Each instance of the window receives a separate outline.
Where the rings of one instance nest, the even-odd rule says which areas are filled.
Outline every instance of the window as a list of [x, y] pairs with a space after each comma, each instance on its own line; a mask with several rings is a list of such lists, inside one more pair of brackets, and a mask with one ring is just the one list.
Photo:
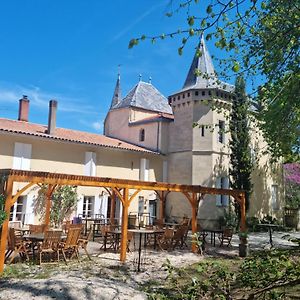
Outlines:
[[279, 210], [278, 193], [278, 185], [272, 185], [271, 190], [271, 200], [272, 208], [275, 212], [275, 210]]
[[[217, 177], [216, 182], [216, 188], [227, 189], [229, 188], [229, 178], [227, 177]], [[229, 204], [229, 196], [227, 195], [217, 195], [216, 198], [216, 206], [228, 206]]]
[[188, 97], [190, 97], [190, 93], [189, 92], [187, 93]]
[[32, 146], [31, 144], [27, 144], [21, 143], [16, 142], [15, 145], [14, 150], [13, 169], [22, 170], [30, 170], [30, 162], [31, 158]]
[[92, 152], [85, 152], [85, 157], [84, 174], [86, 176], [96, 176], [96, 153]]
[[185, 98], [185, 94], [182, 95], [183, 99]]
[[141, 215], [144, 213], [144, 198], [143, 196], [139, 196], [138, 203], [138, 214]]
[[199, 94], [199, 92], [197, 91], [195, 91], [195, 96], [198, 96]]
[[149, 179], [149, 160], [144, 158], [143, 157], [140, 161], [140, 174], [139, 179], [142, 181], [148, 181]]
[[145, 129], [140, 129], [139, 137], [139, 141], [141, 142], [145, 141]]
[[218, 98], [219, 96], [219, 92], [217, 90], [216, 95]]
[[209, 89], [208, 94], [210, 97], [212, 94], [212, 93]]
[[205, 128], [203, 124], [200, 128], [201, 132], [201, 136], [204, 137], [205, 135]]
[[206, 92], [205, 94], [205, 91], [202, 91], [202, 96], [205, 96]]
[[24, 225], [26, 210], [26, 196], [19, 196], [17, 200], [13, 206], [11, 208], [9, 221], [21, 221]]
[[177, 99], [180, 100], [180, 96], [178, 96]]
[[93, 211], [94, 201], [94, 197], [90, 196], [84, 196], [83, 203], [83, 207], [82, 214], [83, 218], [88, 218], [92, 217]]
[[218, 140], [219, 142], [224, 144], [225, 142], [225, 121], [219, 121], [219, 127], [218, 136]]

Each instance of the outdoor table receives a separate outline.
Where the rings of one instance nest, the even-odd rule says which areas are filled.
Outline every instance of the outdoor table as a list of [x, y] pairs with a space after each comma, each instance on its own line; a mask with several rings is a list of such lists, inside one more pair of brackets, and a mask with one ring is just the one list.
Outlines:
[[146, 242], [147, 234], [154, 234], [154, 250], [156, 247], [156, 235], [159, 234], [164, 233], [164, 230], [160, 229], [129, 229], [128, 231], [139, 234], [139, 240], [138, 257], [138, 272], [140, 272], [141, 255], [142, 243], [142, 236], [144, 233], [144, 245], [146, 245]]
[[266, 227], [268, 228], [269, 236], [269, 240], [271, 247], [273, 247], [272, 232], [272, 228], [275, 229], [273, 228], [278, 228], [279, 226], [280, 225], [270, 224], [258, 224], [258, 226], [262, 227]]
[[204, 229], [200, 231], [200, 234], [202, 234], [204, 242], [205, 242], [205, 236], [206, 238], [205, 234], [208, 233], [210, 233], [211, 237], [211, 243], [214, 247], [215, 245], [215, 240], [216, 234], [221, 234], [219, 233], [223, 234], [223, 230], [219, 229]]
[[175, 228], [181, 225], [178, 223], [177, 223], [166, 222], [162, 224], [169, 227], [173, 227]]
[[[33, 257], [35, 260], [35, 249], [34, 249], [38, 242], [42, 242], [44, 240], [45, 234], [46, 233], [28, 233], [30, 234], [25, 234], [24, 233], [23, 238], [27, 240], [32, 241], [32, 249]], [[67, 237], [67, 235], [62, 233], [61, 240], [65, 240]]]

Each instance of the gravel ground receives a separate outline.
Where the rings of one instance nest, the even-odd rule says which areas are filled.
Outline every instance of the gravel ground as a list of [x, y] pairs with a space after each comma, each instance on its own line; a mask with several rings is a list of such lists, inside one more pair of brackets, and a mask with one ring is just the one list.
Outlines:
[[[175, 266], [183, 266], [192, 264], [208, 257], [238, 257], [238, 237], [234, 236], [231, 247], [214, 247], [208, 246], [203, 256], [194, 254], [187, 250], [174, 251], [170, 252], [149, 250], [142, 252], [142, 259], [141, 272], [136, 272], [138, 256], [137, 252], [132, 252], [127, 254], [127, 263], [122, 265], [119, 261], [119, 254], [101, 251], [98, 243], [94, 242], [89, 242], [89, 251], [92, 255], [92, 261], [89, 261], [83, 254], [81, 257], [81, 262], [73, 261], [66, 266], [62, 261], [60, 264], [47, 265], [47, 264], [40, 266], [32, 264], [16, 263], [11, 266], [6, 267], [5, 274], [7, 277], [0, 279], [0, 300], [20, 299], [24, 300], [35, 299], [39, 300], [60, 299], [128, 299], [136, 300], [141, 299], [147, 299], [146, 294], [142, 292], [141, 285], [147, 285], [154, 281], [164, 281], [167, 275], [163, 264], [168, 260]], [[251, 249], [256, 250], [269, 247], [269, 238], [267, 233], [257, 233], [249, 236], [249, 244]], [[281, 247], [286, 248], [292, 245], [287, 239], [283, 240], [281, 237], [287, 233], [276, 232], [273, 239], [275, 247]], [[300, 233], [292, 233], [292, 235], [300, 238]]]

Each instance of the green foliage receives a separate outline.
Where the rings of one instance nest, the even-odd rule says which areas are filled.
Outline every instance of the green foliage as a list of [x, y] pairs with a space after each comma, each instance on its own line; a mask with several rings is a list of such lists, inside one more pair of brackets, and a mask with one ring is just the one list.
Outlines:
[[3, 194], [0, 194], [0, 227], [1, 227], [7, 216], [6, 212], [5, 211], [5, 198]]
[[[299, 160], [300, 145], [299, 130], [300, 116], [299, 91], [300, 81], [300, 31], [299, 27], [300, 17], [300, 5], [299, 0], [294, 1], [280, 0], [251, 1], [237, 0], [212, 1], [172, 0], [168, 6], [166, 15], [170, 17], [183, 12], [187, 14], [185, 27], [165, 34], [163, 38], [172, 38], [177, 35], [184, 39], [178, 49], [178, 54], [182, 56], [185, 46], [191, 41], [191, 37], [197, 37], [205, 32], [207, 40], [214, 39], [216, 47], [226, 50], [227, 55], [217, 59], [221, 70], [220, 75], [226, 78], [232, 77], [235, 73], [244, 74], [253, 80], [253, 96], [261, 89], [256, 101], [263, 104], [263, 108], [258, 115], [261, 128], [268, 143], [269, 151], [275, 159], [281, 156], [288, 158], [297, 156]], [[159, 35], [149, 36], [143, 35], [141, 37], [133, 39], [129, 42], [129, 48], [137, 45], [139, 40], [149, 40], [153, 42], [161, 37]]]
[[148, 286], [146, 291], [150, 299], [292, 299], [286, 296], [290, 294], [292, 287], [300, 284], [300, 270], [299, 251], [294, 251], [278, 250], [274, 251], [261, 252], [242, 261], [236, 260], [227, 260], [214, 258], [213, 260], [202, 261], [188, 268], [175, 268], [168, 259], [164, 266], [168, 273], [167, 281], [159, 288]]
[[[78, 201], [77, 191], [77, 187], [71, 186], [58, 186], [55, 190], [52, 196], [51, 201], [50, 222], [56, 227], [60, 226], [64, 220], [70, 217], [75, 208]], [[36, 198], [34, 202], [34, 213], [40, 215], [43, 219], [45, 215], [46, 201], [46, 196], [48, 188], [48, 185], [42, 185], [39, 190]]]
[[[229, 143], [231, 152], [230, 155], [230, 167], [229, 172], [231, 180], [231, 184], [232, 188], [246, 191], [246, 211], [249, 207], [249, 201], [252, 188], [251, 177], [253, 166], [251, 161], [250, 144], [250, 138], [248, 121], [249, 107], [249, 101], [245, 92], [245, 82], [243, 78], [239, 76], [236, 80], [235, 91], [235, 97], [232, 101], [232, 107], [229, 125], [231, 137]], [[240, 217], [240, 209], [237, 203], [236, 206], [236, 212]]]

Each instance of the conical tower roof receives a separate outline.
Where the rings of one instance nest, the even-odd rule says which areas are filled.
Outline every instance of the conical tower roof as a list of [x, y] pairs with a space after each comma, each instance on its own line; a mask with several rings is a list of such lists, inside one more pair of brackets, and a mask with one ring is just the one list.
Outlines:
[[190, 89], [219, 88], [230, 92], [234, 90], [234, 87], [231, 85], [220, 81], [217, 76], [215, 72], [214, 66], [210, 55], [205, 42], [204, 35], [202, 35], [191, 65], [189, 70], [184, 84], [182, 90], [183, 91]]
[[118, 73], [118, 76], [112, 99], [110, 109], [112, 109], [120, 103], [121, 99], [121, 90], [120, 77], [120, 73]]

